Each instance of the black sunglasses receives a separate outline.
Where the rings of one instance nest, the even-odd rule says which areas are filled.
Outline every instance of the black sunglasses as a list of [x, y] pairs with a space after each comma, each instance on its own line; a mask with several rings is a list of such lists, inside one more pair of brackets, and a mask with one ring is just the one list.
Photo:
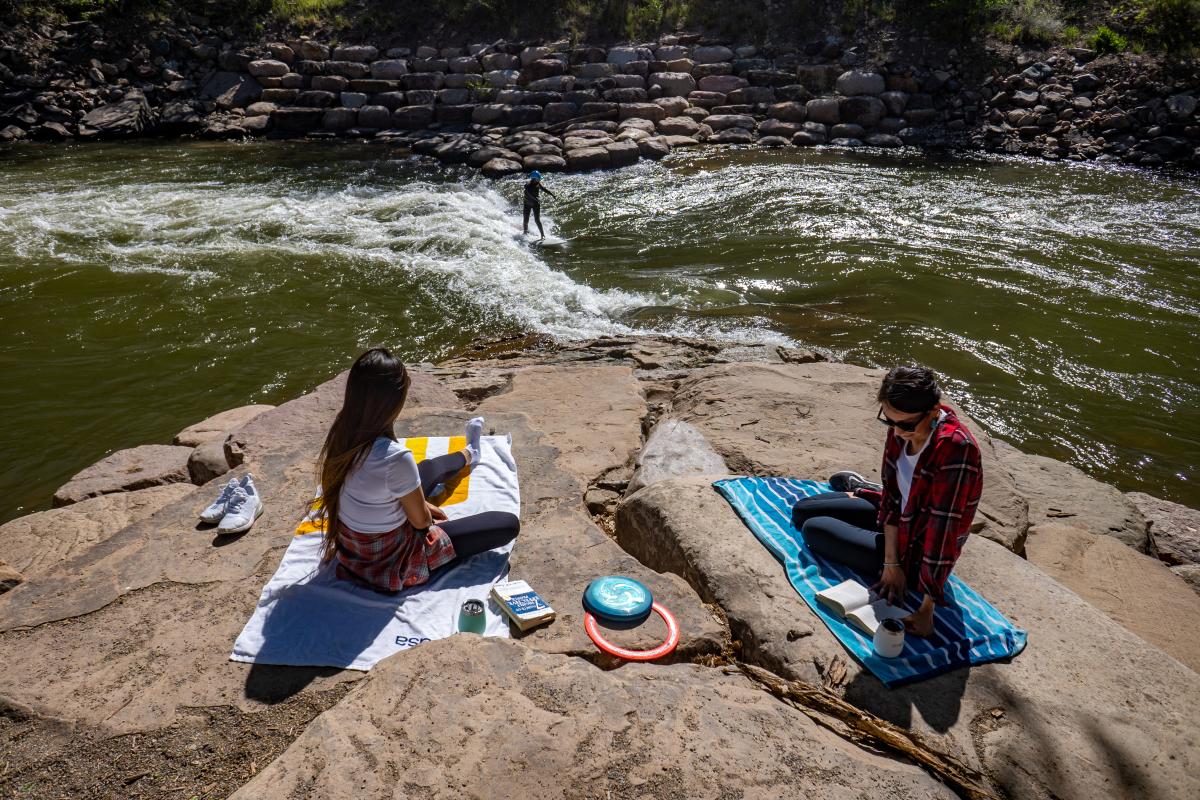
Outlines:
[[882, 406], [880, 406], [877, 418], [880, 422], [891, 428], [892, 427], [897, 428], [905, 432], [914, 432], [924, 419], [924, 414], [917, 421], [896, 421], [889, 418], [883, 414]]

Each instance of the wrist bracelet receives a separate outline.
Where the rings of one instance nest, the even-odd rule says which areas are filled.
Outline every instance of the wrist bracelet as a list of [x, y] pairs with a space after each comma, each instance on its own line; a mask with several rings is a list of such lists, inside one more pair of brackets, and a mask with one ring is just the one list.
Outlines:
[[903, 565], [898, 562], [893, 563], [885, 562], [881, 565], [884, 567], [900, 567]]

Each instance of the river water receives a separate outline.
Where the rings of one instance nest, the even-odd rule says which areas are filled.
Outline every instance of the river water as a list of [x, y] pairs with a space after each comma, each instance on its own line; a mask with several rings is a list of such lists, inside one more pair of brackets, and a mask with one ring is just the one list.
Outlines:
[[803, 344], [865, 366], [920, 361], [942, 372], [953, 395], [989, 430], [1026, 450], [1069, 461], [1101, 479], [1200, 507], [1200, 185], [1195, 180], [1089, 165], [818, 150], [693, 152], [615, 172], [547, 178], [563, 202], [545, 204], [552, 232], [568, 240], [564, 247], [532, 249], [518, 239], [520, 182], [495, 183], [400, 156], [380, 145], [142, 143], [17, 149], [0, 153], [0, 453], [0, 521], [46, 505], [55, 488], [80, 469], [117, 448], [168, 440], [177, 430], [214, 412], [251, 402], [284, 402], [346, 367], [365, 344], [384, 343], [414, 360], [438, 360], [479, 336], [534, 331], [570, 338], [641, 331]]

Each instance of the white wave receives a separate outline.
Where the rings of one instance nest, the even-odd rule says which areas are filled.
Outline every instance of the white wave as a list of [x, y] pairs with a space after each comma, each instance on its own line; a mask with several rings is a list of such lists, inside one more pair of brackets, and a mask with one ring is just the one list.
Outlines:
[[224, 261], [244, 263], [248, 256], [260, 258], [300, 257], [404, 271], [410, 280], [434, 280], [439, 293], [450, 292], [485, 310], [505, 316], [533, 330], [568, 339], [636, 331], [618, 320], [621, 314], [644, 306], [671, 303], [672, 297], [591, 288], [550, 267], [516, 238], [521, 222], [510, 203], [491, 188], [475, 184], [457, 185], [409, 183], [394, 188], [352, 187], [339, 190], [282, 191], [272, 187], [159, 184], [144, 184], [98, 189], [78, 187], [69, 192], [21, 197], [0, 216], [0, 246], [26, 258], [45, 258], [62, 263], [99, 264], [119, 273], [153, 272], [202, 281], [218, 277], [211, 267]]

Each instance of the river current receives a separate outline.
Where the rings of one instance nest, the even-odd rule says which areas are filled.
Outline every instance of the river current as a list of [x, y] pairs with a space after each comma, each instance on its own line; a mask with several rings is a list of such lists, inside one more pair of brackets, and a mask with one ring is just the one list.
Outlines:
[[659, 332], [811, 346], [850, 362], [878, 366], [910, 360], [941, 371], [952, 394], [986, 429], [1025, 450], [1066, 460], [1102, 480], [1200, 507], [1200, 184], [1192, 179], [1090, 165], [819, 150], [691, 152], [613, 172], [547, 177], [562, 201], [543, 204], [550, 231], [568, 241], [559, 248], [534, 248], [520, 239], [520, 181], [498, 183], [400, 156], [380, 145], [141, 143], [15, 149], [0, 153], [0, 399], [0, 521], [46, 506], [55, 488], [80, 469], [116, 449], [159, 441], [211, 413], [242, 404], [288, 400], [346, 367], [365, 345], [382, 342], [412, 360], [437, 361], [478, 337], [533, 330], [565, 339], [635, 332]]

